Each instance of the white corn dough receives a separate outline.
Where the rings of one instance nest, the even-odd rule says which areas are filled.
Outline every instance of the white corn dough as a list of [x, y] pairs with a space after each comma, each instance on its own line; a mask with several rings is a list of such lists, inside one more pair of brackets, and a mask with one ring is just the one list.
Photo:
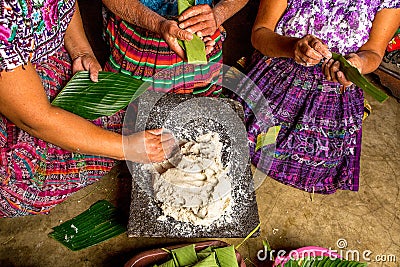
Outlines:
[[[160, 219], [165, 219], [165, 216], [170, 216], [179, 221], [188, 222], [198, 225], [208, 226], [223, 215], [229, 216], [229, 212], [233, 203], [231, 192], [231, 183], [227, 174], [229, 165], [225, 169], [221, 161], [222, 149], [223, 144], [220, 140], [218, 133], [210, 132], [200, 136], [194, 141], [190, 141], [184, 144], [181, 148], [181, 161], [175, 166], [169, 164], [168, 169], [161, 174], [157, 172], [153, 171], [153, 187], [156, 200], [159, 202], [164, 214]], [[163, 163], [164, 169], [167, 164]]]

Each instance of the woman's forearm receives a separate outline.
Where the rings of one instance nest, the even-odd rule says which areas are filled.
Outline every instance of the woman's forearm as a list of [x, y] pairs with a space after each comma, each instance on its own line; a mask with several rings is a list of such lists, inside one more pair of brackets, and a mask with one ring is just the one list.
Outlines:
[[362, 74], [367, 74], [372, 72], [376, 70], [379, 66], [382, 60], [382, 57], [377, 53], [373, 51], [372, 51], [364, 50], [366, 51], [361, 51], [357, 52], [357, 55], [361, 58], [362, 64], [362, 68], [361, 70]]
[[124, 159], [121, 135], [105, 130], [78, 116], [59, 108], [52, 106], [48, 101], [46, 96], [40, 79], [32, 65], [29, 64], [23, 68], [19, 67], [10, 72], [1, 73], [0, 80], [0, 112], [19, 127], [34, 136], [67, 150], [87, 154], [103, 156], [118, 159]]
[[218, 5], [217, 3], [213, 9], [216, 21], [218, 27], [240, 10], [247, 4], [248, 0], [223, 0], [218, 3]]
[[362, 60], [362, 73], [366, 74], [375, 71], [379, 66], [385, 53], [386, 48], [390, 40], [393, 36], [395, 32], [400, 26], [400, 9], [382, 9], [377, 13], [373, 22], [368, 41], [360, 48], [357, 54]]
[[294, 58], [294, 50], [295, 44], [298, 38], [289, 37], [280, 35], [274, 32], [277, 24], [282, 15], [285, 11], [288, 4], [286, 0], [260, 0], [260, 4], [256, 19], [252, 31], [251, 40], [253, 46], [263, 54], [272, 57], [287, 57]]
[[283, 57], [294, 58], [294, 48], [295, 44], [298, 40], [298, 38], [292, 37], [288, 37], [280, 35], [269, 29], [263, 27], [259, 27], [261, 28], [254, 29], [251, 37], [252, 45], [263, 54], [270, 57]]
[[162, 22], [166, 20], [165, 18], [149, 9], [137, 0], [103, 0], [103, 4], [113, 13], [124, 20], [132, 24], [143, 28], [156, 33], [161, 33], [161, 29], [160, 29]]
[[75, 5], [75, 12], [65, 34], [65, 46], [72, 59], [76, 59], [78, 57], [87, 54], [94, 55], [91, 47], [86, 37], [81, 18], [79, 8], [77, 2]]

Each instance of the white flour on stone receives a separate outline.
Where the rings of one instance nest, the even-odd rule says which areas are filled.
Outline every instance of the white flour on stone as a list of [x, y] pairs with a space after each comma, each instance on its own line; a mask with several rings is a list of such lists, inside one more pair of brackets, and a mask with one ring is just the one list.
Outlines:
[[[200, 136], [194, 141], [190, 141], [181, 146], [181, 159], [177, 165], [163, 163], [154, 165], [155, 168], [162, 172], [152, 171], [153, 179], [153, 186], [155, 198], [159, 203], [164, 215], [160, 219], [166, 216], [170, 216], [179, 221], [188, 222], [198, 225], [208, 226], [223, 215], [229, 214], [233, 201], [231, 193], [231, 184], [227, 174], [229, 166], [225, 168], [221, 162], [222, 148], [223, 144], [220, 140], [218, 133], [210, 132]], [[174, 162], [174, 158], [170, 161]]]

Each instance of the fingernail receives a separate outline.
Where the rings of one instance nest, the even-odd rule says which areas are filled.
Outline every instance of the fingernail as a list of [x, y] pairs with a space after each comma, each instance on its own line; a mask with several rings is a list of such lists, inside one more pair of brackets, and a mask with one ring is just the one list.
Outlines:
[[197, 36], [201, 38], [203, 36], [201, 32], [197, 32]]
[[184, 29], [184, 24], [179, 24], [179, 28]]

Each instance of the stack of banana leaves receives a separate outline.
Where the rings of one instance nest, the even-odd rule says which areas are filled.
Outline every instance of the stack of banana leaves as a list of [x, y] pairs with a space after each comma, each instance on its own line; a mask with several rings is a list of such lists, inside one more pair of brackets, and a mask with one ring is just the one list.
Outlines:
[[198, 252], [195, 251], [195, 244], [190, 245], [168, 251], [171, 256], [169, 260], [165, 262], [153, 265], [153, 267], [179, 267], [183, 266], [204, 267], [238, 267], [238, 264], [235, 251], [234, 246], [218, 247], [208, 247]]

